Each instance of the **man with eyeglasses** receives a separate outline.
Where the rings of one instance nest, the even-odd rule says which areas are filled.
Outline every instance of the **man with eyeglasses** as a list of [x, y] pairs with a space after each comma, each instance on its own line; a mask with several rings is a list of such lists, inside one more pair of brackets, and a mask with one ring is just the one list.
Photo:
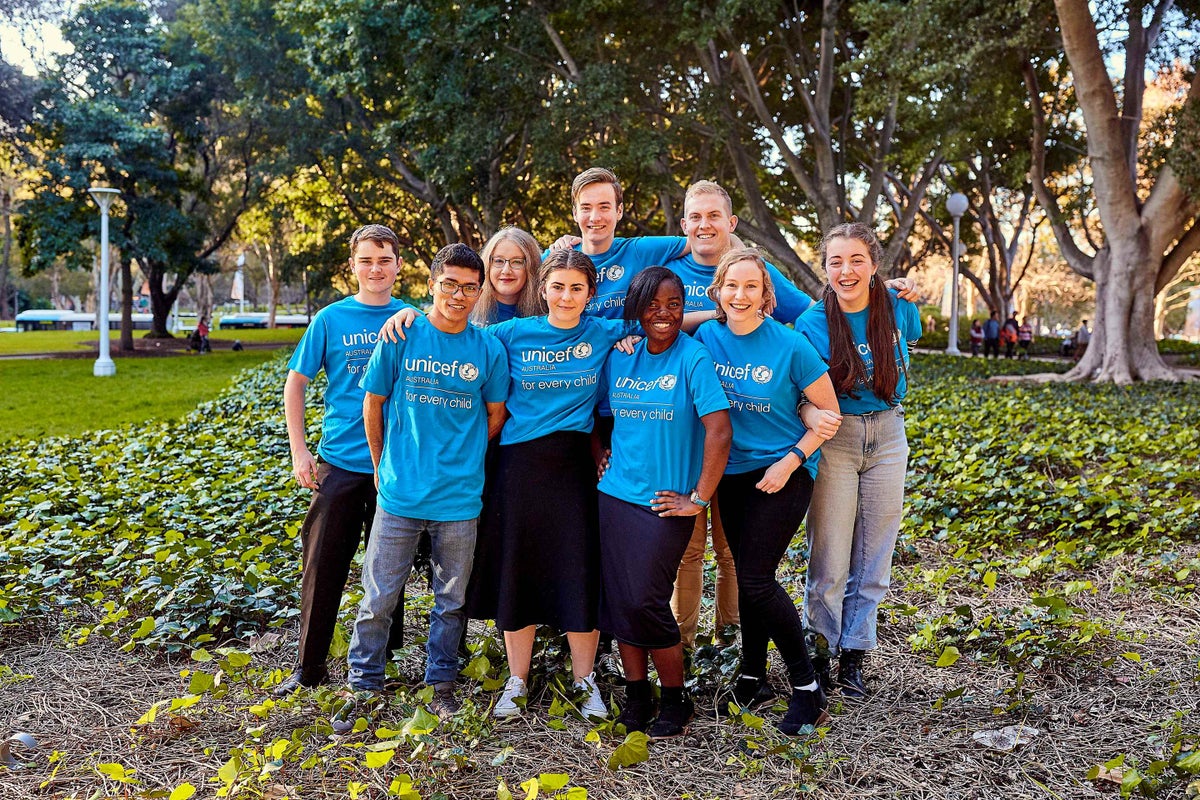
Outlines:
[[432, 547], [434, 604], [430, 616], [425, 683], [435, 690], [429, 709], [442, 718], [450, 716], [461, 707], [453, 691], [459, 668], [457, 649], [465, 623], [463, 604], [473, 560], [477, 518], [482, 508], [485, 445], [503, 426], [509, 381], [505, 348], [491, 335], [469, 323], [469, 315], [479, 297], [484, 277], [483, 262], [469, 246], [459, 243], [441, 249], [432, 261], [429, 287], [434, 302], [428, 316], [417, 318], [403, 341], [379, 343], [360, 382], [366, 393], [362, 410], [378, 488], [378, 507], [363, 568], [364, 590], [349, 651], [349, 702], [341, 703], [330, 722], [339, 734], [352, 729], [358, 710], [382, 688], [387, 654], [387, 633], [398, 597], [409, 575], [420, 534], [428, 532]]

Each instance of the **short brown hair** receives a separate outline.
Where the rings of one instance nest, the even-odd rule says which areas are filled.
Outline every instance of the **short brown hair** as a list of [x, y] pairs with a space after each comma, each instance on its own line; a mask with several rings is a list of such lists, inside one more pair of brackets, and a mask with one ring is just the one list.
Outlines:
[[588, 255], [573, 249], [551, 250], [546, 259], [542, 261], [537, 278], [539, 290], [544, 287], [552, 272], [558, 270], [575, 270], [584, 274], [588, 283], [590, 294], [594, 295], [596, 291], [598, 282], [598, 274], [593, 261]]
[[685, 210], [689, 200], [698, 195], [709, 194], [714, 194], [723, 198], [726, 205], [727, 213], [732, 216], [732, 201], [727, 191], [717, 183], [707, 180], [702, 180], [694, 183], [688, 188], [685, 194], [684, 203]]
[[572, 206], [576, 206], [580, 192], [588, 186], [597, 183], [607, 183], [613, 187], [616, 205], [621, 205], [623, 201], [623, 192], [620, 182], [611, 170], [599, 167], [592, 167], [579, 174], [572, 183]]
[[351, 258], [353, 258], [358, 244], [364, 241], [372, 241], [384, 245], [391, 245], [395, 255], [399, 259], [399, 250], [400, 242], [398, 237], [389, 227], [378, 224], [368, 224], [360, 227], [353, 232], [349, 241]]

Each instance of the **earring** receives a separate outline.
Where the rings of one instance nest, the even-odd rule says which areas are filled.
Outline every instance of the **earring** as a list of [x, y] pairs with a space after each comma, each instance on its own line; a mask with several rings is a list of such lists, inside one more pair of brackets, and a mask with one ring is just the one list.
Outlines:
[[873, 274], [870, 279], [869, 284], [869, 289], [873, 289], [875, 287], [876, 281], [876, 276]]

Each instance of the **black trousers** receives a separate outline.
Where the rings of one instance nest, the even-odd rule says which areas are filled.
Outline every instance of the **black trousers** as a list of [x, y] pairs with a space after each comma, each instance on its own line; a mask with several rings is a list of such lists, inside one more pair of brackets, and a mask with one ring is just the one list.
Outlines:
[[767, 471], [765, 467], [745, 473], [724, 475], [717, 491], [725, 533], [736, 567], [742, 630], [742, 674], [766, 677], [768, 640], [773, 640], [787, 667], [792, 686], [802, 686], [811, 683], [815, 675], [808, 656], [802, 622], [794, 602], [776, 578], [777, 569], [791, 541], [799, 529], [811, 500], [814, 482], [809, 472], [802, 467], [795, 470], [784, 487], [776, 493], [766, 493], [754, 487]]
[[[301, 612], [298, 669], [309, 674], [324, 668], [351, 564], [361, 541], [365, 544], [375, 513], [376, 493], [373, 475], [348, 471], [322, 461], [318, 469], [318, 484], [301, 529], [302, 547]], [[389, 650], [397, 649], [403, 645], [403, 612], [394, 615], [389, 638]], [[397, 609], [403, 609], [404, 597], [402, 590]]]

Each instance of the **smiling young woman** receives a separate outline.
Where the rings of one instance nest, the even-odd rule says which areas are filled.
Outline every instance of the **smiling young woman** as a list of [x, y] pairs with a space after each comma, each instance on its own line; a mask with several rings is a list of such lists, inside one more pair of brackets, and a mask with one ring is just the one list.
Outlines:
[[[804, 334], [827, 362], [843, 417], [836, 434], [824, 444], [807, 520], [810, 560], [804, 607], [804, 624], [826, 638], [830, 652], [839, 652], [839, 682], [843, 698], [861, 699], [868, 695], [863, 673], [864, 654], [877, 646], [876, 615], [890, 582], [891, 561], [902, 515], [904, 482], [909, 449], [905, 434], [902, 401], [906, 395], [909, 347], [922, 333], [918, 308], [889, 290], [878, 275], [883, 250], [873, 231], [861, 222], [836, 226], [825, 235], [820, 251], [829, 281], [821, 301], [797, 320], [796, 329]], [[829, 661], [817, 661], [822, 680], [828, 681]]]
[[720, 261], [707, 294], [719, 303], [716, 320], [702, 324], [695, 338], [707, 347], [730, 403], [733, 438], [729, 461], [717, 490], [727, 536], [736, 565], [743, 644], [739, 676], [731, 691], [718, 699], [718, 714], [731, 703], [746, 711], [774, 700], [767, 679], [768, 639], [773, 640], [786, 665], [791, 689], [787, 713], [777, 726], [792, 736], [824, 719], [826, 699], [809, 660], [802, 623], [794, 602], [774, 575], [808, 508], [820, 457], [821, 436], [807, 428], [795, 411], [803, 395], [823, 411], [838, 412], [837, 399], [824, 362], [804, 336], [769, 317], [774, 303], [774, 283], [760, 254], [752, 248], [730, 250]]

